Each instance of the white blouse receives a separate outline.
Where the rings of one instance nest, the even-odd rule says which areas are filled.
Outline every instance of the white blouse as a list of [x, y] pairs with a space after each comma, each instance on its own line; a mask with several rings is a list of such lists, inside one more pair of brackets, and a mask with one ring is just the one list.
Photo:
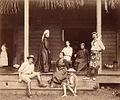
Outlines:
[[105, 50], [105, 46], [104, 45], [100, 39], [96, 39], [98, 40], [93, 40], [91, 43], [91, 50], [97, 50], [97, 51], [101, 50]]
[[64, 47], [62, 51], [64, 54], [64, 59], [68, 60], [66, 61], [71, 61], [71, 59], [73, 52], [73, 48], [71, 47]]

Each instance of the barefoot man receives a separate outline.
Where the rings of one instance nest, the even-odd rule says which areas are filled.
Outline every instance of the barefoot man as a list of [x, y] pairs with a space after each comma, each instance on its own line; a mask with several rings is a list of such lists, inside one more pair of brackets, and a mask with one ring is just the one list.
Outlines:
[[67, 95], [66, 91], [67, 89], [71, 91], [71, 92], [74, 96], [78, 96], [76, 95], [77, 89], [77, 77], [75, 73], [77, 72], [72, 68], [71, 68], [69, 69], [68, 70], [68, 77], [65, 83], [63, 83], [63, 87], [64, 93], [62, 97], [66, 97]]

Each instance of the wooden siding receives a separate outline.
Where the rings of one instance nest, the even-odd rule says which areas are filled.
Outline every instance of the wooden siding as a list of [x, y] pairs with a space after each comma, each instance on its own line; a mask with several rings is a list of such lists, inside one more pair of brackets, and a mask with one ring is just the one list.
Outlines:
[[106, 64], [112, 64], [113, 62], [113, 61], [117, 60], [117, 35], [114, 31], [110, 31], [106, 30], [102, 32], [102, 40], [106, 48], [107, 49], [103, 52], [102, 56], [102, 59], [103, 65]]
[[[61, 32], [61, 28], [59, 26], [55, 25], [54, 26], [52, 25], [53, 26], [44, 26], [41, 28], [37, 26], [33, 28], [34, 29], [30, 31], [30, 54], [36, 55], [34, 56], [37, 57], [39, 49], [40, 49], [41, 42], [41, 38], [43, 33], [46, 28], [47, 27], [49, 30], [50, 28], [50, 38], [48, 39], [49, 43], [49, 47], [51, 51], [51, 58], [52, 60], [56, 60], [58, 57], [58, 55], [61, 50], [62, 45]], [[34, 30], [35, 29], [37, 30]]]
[[15, 42], [16, 46], [16, 51], [15, 54], [16, 52], [16, 57], [14, 59], [14, 64], [19, 63], [17, 64], [21, 64], [23, 62], [24, 56], [24, 31], [22, 27], [19, 27], [16, 32], [18, 33], [14, 36], [16, 36], [15, 40], [16, 44]]
[[[29, 43], [30, 49], [29, 47], [30, 51], [30, 54], [36, 55], [34, 56], [37, 57], [39, 49], [40, 49], [41, 42], [41, 38], [43, 33], [46, 28], [47, 27], [49, 30], [50, 28], [50, 34], [49, 43], [49, 47], [51, 51], [51, 59], [54, 60], [58, 59], [59, 52], [60, 52], [62, 48], [62, 43], [63, 45], [62, 41], [61, 32], [62, 32], [60, 27], [56, 25], [55, 26], [51, 25], [52, 26], [46, 26], [41, 27], [35, 26], [30, 26], [33, 28], [30, 28], [30, 45]], [[23, 54], [24, 50], [24, 33], [22, 28], [18, 28], [16, 39], [16, 57], [14, 59], [14, 64], [16, 63], [20, 64], [23, 60], [24, 52]]]
[[[61, 31], [62, 32], [61, 26], [60, 28], [58, 25], [46, 25], [45, 27], [45, 25], [41, 27], [35, 26], [31, 26], [30, 29], [30, 54], [36, 55], [34, 56], [37, 57], [38, 51], [41, 44], [41, 37], [43, 33], [44, 29], [48, 28], [49, 30], [50, 28], [50, 34], [49, 43], [51, 52], [51, 56], [52, 60], [56, 60], [58, 57], [59, 53], [61, 50], [63, 46]], [[120, 34], [116, 35], [118, 34], [114, 31], [112, 30], [107, 29], [109, 30], [106, 30], [102, 31], [102, 40], [105, 45], [106, 49], [103, 53], [102, 56], [102, 61], [103, 65], [106, 64], [112, 64], [114, 60], [118, 60], [120, 64], [120, 35]], [[16, 39], [16, 56], [14, 62], [15, 63], [19, 63], [21, 62], [23, 58], [24, 42], [24, 37], [23, 28], [18, 28]]]

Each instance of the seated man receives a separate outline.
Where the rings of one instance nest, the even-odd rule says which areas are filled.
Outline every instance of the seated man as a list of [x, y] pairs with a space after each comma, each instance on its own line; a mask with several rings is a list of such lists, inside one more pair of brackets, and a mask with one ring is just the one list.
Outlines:
[[18, 71], [19, 73], [19, 82], [24, 81], [26, 84], [27, 82], [28, 92], [28, 97], [32, 97], [31, 92], [31, 78], [37, 77], [38, 82], [40, 87], [45, 87], [47, 86], [41, 83], [40, 74], [39, 72], [34, 72], [34, 64], [33, 63], [35, 59], [33, 55], [29, 55], [31, 56], [27, 57], [28, 61], [23, 63], [19, 69]]
[[68, 70], [68, 77], [66, 81], [66, 82], [63, 83], [63, 85], [64, 93], [62, 97], [66, 97], [67, 95], [66, 90], [68, 89], [72, 92], [74, 96], [78, 96], [76, 95], [77, 89], [77, 77], [75, 73], [77, 72], [72, 68], [71, 68], [69, 69]]
[[66, 62], [65, 64], [66, 60], [64, 60], [64, 58], [63, 53], [60, 53], [59, 57], [60, 57], [56, 63], [57, 63], [57, 71], [53, 74], [52, 79], [51, 79], [48, 81], [52, 88], [53, 87], [59, 85], [61, 85], [63, 81], [65, 81], [67, 77], [67, 73]]

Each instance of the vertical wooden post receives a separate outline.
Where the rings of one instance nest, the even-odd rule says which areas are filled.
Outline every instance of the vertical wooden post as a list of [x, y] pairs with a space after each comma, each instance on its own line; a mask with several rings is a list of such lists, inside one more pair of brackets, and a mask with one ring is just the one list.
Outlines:
[[117, 56], [118, 66], [120, 66], [120, 55], [119, 57], [120, 51], [120, 43], [119, 45], [120, 41], [120, 32], [119, 34], [120, 31], [118, 31], [117, 34]]
[[[101, 27], [102, 17], [102, 6], [101, 8], [102, 4], [102, 1], [100, 0], [96, 0], [96, 7], [97, 11], [96, 9], [97, 13], [96, 11], [97, 17], [96, 15], [97, 19], [97, 25], [96, 29], [97, 27], [97, 32], [100, 39], [101, 39], [101, 29], [102, 25]], [[100, 54], [100, 59], [101, 57], [100, 62], [100, 67], [98, 71], [98, 73], [101, 73], [102, 71], [102, 58]]]
[[29, 0], [24, 0], [24, 61], [26, 61], [26, 59], [29, 54]]
[[2, 44], [2, 15], [0, 15], [0, 47]]

